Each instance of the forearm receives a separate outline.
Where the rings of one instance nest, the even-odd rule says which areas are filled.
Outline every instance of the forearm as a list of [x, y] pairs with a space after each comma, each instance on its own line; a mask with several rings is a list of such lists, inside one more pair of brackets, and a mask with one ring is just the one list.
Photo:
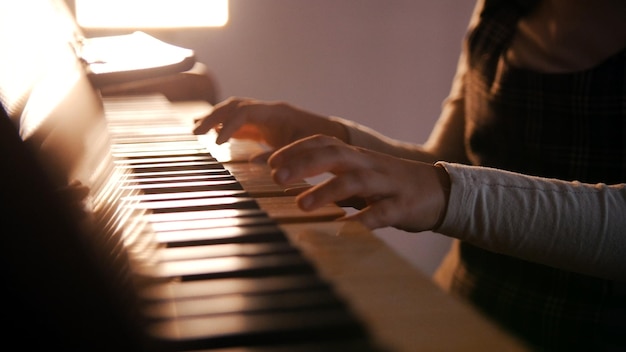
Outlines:
[[611, 186], [601, 184], [594, 185], [525, 176], [499, 170], [442, 163], [450, 175], [451, 187], [446, 215], [437, 232], [460, 239], [489, 250], [568, 270], [601, 277], [626, 280], [626, 244], [624, 240], [626, 225], [626, 184]]
[[382, 134], [370, 128], [352, 121], [335, 116], [329, 118], [341, 124], [346, 128], [347, 138], [346, 142], [349, 144], [401, 158], [433, 163], [440, 159], [419, 145], [393, 139]]

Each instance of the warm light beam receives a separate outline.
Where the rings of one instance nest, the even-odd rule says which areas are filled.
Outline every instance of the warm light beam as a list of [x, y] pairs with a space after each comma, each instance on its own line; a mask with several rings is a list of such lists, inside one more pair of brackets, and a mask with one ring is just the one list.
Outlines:
[[134, 29], [151, 28], [177, 28], [200, 27], [213, 27], [224, 26], [228, 21], [229, 14], [228, 9], [228, 0], [75, 0], [76, 15], [79, 25], [85, 28], [130, 28]]

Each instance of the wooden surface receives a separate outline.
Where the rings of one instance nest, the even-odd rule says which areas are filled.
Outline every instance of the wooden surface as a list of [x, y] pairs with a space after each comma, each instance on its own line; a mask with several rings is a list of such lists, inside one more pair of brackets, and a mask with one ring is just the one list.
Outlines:
[[366, 323], [376, 340], [393, 351], [527, 351], [522, 344], [479, 315], [476, 311], [441, 291], [430, 279], [414, 269], [359, 223], [353, 222], [332, 221], [281, 225], [289, 237], [316, 265], [322, 277], [332, 282], [340, 294], [344, 296], [356, 312]]

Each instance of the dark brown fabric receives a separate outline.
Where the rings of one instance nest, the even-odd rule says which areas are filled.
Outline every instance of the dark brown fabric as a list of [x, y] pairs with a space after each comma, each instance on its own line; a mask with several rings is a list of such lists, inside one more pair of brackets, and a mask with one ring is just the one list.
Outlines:
[[[469, 34], [466, 44], [469, 70], [465, 78], [466, 142], [470, 159], [476, 165], [494, 167], [533, 175], [585, 182], [614, 184], [626, 182], [626, 49], [619, 52], [593, 68], [566, 74], [544, 74], [509, 66], [503, 56], [513, 36], [518, 20], [526, 10], [508, 1], [487, 2], [489, 10], [483, 13], [479, 25]], [[626, 350], [626, 284], [572, 273], [489, 252], [463, 243], [460, 250], [461, 266], [454, 275], [453, 291], [476, 305], [484, 312], [541, 350], [574, 351]]]

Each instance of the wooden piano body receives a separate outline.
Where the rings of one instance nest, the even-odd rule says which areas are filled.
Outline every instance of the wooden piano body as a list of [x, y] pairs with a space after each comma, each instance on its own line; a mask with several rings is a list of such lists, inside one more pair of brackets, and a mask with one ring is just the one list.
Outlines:
[[[335, 221], [343, 209], [331, 206], [312, 213], [301, 213], [282, 189], [271, 182], [266, 166], [246, 163], [247, 155], [258, 146], [241, 141], [218, 147], [207, 137], [194, 137], [189, 133], [192, 120], [212, 109], [208, 102], [171, 102], [159, 96], [104, 97], [89, 81], [72, 43], [76, 33], [62, 2], [51, 0], [11, 0], [0, 4], [0, 36], [3, 52], [0, 62], [0, 95], [4, 109], [0, 124], [0, 198], [2, 202], [2, 271], [5, 308], [4, 344], [15, 344], [26, 350], [135, 351], [203, 350], [244, 351], [363, 351], [372, 350], [519, 351], [524, 347], [463, 304], [446, 295], [358, 223]], [[76, 179], [90, 188], [86, 212], [78, 211], [62, 190]], [[156, 178], [156, 172], [185, 171]], [[202, 167], [172, 165], [198, 162]]]

